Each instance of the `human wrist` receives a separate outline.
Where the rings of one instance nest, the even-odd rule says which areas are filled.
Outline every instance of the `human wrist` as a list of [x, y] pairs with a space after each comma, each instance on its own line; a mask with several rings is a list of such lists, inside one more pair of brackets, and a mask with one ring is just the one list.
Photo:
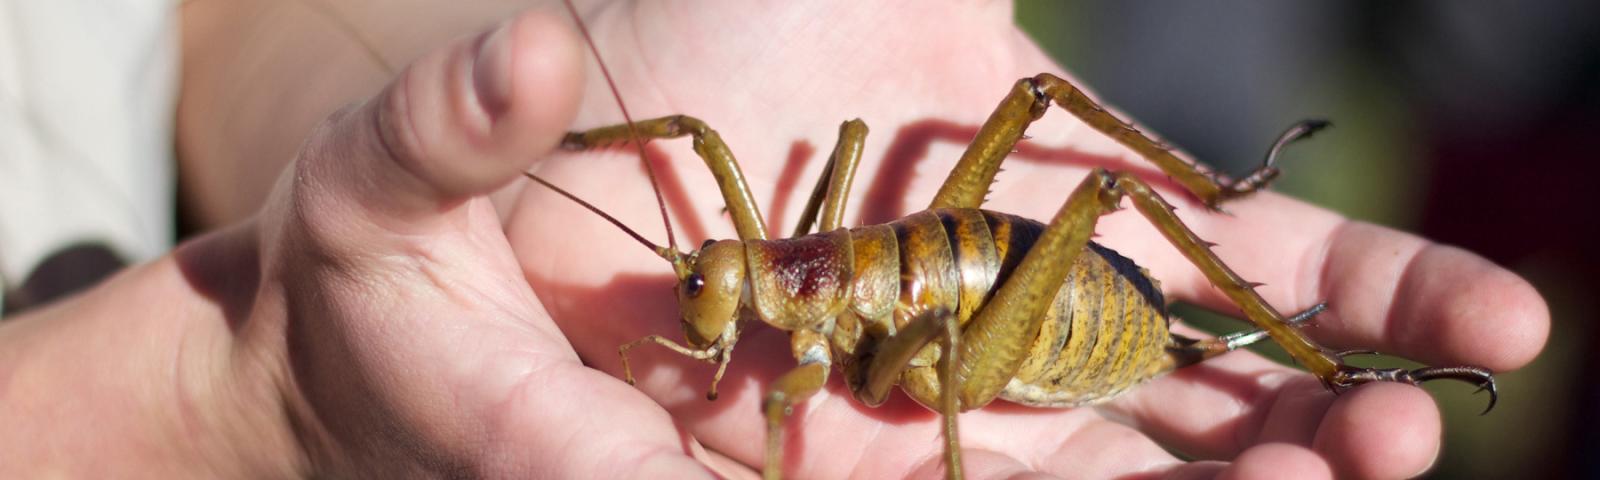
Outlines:
[[247, 324], [228, 321], [223, 304], [204, 291], [177, 257], [171, 256], [123, 272], [87, 292], [0, 325], [0, 424], [7, 425], [7, 433], [0, 436], [0, 477], [101, 476], [108, 472], [139, 472], [181, 476], [293, 475], [303, 464], [276, 391], [271, 359], [235, 336]]
[[298, 438], [292, 398], [284, 333], [283, 296], [261, 283], [259, 231], [252, 222], [181, 244], [165, 262], [183, 281], [172, 290], [183, 292], [185, 307], [184, 321], [174, 321], [172, 327], [186, 329], [170, 363], [181, 376], [174, 379], [173, 405], [185, 408], [182, 419], [189, 432], [175, 441], [189, 444], [196, 460], [220, 476], [285, 477], [306, 475], [310, 465]]

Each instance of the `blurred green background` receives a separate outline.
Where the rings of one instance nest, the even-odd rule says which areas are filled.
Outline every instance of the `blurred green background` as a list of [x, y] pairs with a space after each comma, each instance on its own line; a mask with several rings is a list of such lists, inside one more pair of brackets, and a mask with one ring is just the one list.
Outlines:
[[[1494, 413], [1479, 417], [1485, 398], [1462, 385], [1429, 386], [1445, 412], [1445, 445], [1432, 478], [1600, 478], [1600, 448], [1599, 382], [1588, 381], [1586, 372], [1600, 366], [1593, 316], [1600, 257], [1594, 246], [1600, 214], [1589, 193], [1600, 167], [1600, 3], [1592, 1], [1277, 2], [1268, 0], [1064, 2], [1019, 0], [1017, 20], [1069, 72], [1087, 83], [1099, 96], [1204, 161], [1232, 173], [1253, 168], [1277, 133], [1296, 120], [1317, 117], [1333, 119], [1335, 128], [1289, 150], [1277, 189], [1356, 218], [1418, 233], [1477, 252], [1528, 277], [1549, 302], [1554, 323], [1548, 347], [1530, 367], [1498, 376], [1503, 398]], [[1177, 315], [1213, 331], [1236, 331], [1243, 324], [1179, 304]]]

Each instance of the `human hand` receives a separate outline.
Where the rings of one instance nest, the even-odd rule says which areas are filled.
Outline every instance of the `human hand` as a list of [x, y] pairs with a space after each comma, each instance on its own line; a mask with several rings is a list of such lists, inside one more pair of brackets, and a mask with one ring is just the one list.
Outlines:
[[[1012, 25], [1009, 5], [728, 3], [712, 6], [649, 2], [595, 8], [587, 21], [636, 119], [676, 113], [694, 115], [718, 129], [735, 152], [774, 234], [786, 233], [844, 119], [861, 117], [872, 129], [849, 208], [863, 224], [887, 221], [928, 201], [973, 132], [1016, 78], [1059, 70]], [[977, 477], [1029, 472], [1099, 478], [1130, 474], [1291, 478], [1412, 476], [1428, 468], [1439, 450], [1439, 412], [1426, 392], [1399, 385], [1375, 383], [1335, 397], [1306, 374], [1241, 351], [1156, 380], [1099, 409], [1039, 410], [999, 404], [960, 417], [968, 474]], [[1325, 299], [1332, 307], [1308, 331], [1330, 348], [1371, 348], [1438, 365], [1476, 364], [1502, 373], [1525, 364], [1538, 352], [1550, 328], [1544, 303], [1525, 281], [1475, 255], [1392, 230], [1348, 220], [1335, 213], [1266, 191], [1226, 205], [1232, 215], [1209, 214], [1181, 190], [1161, 191], [1200, 237], [1220, 244], [1216, 253], [1247, 279], [1267, 282], [1260, 292], [1281, 311], [1296, 311]], [[586, 363], [620, 375], [616, 347], [650, 333], [678, 335], [670, 268], [616, 229], [541, 188], [527, 188], [509, 211], [508, 233], [533, 289]], [[938, 417], [898, 396], [880, 410], [862, 407], [835, 381], [792, 416], [785, 470], [797, 476], [827, 478], [925, 476], [939, 471]], [[657, 348], [634, 349], [639, 385], [705, 445], [749, 466], [761, 464], [763, 426], [758, 407], [765, 386], [794, 365], [781, 331], [748, 325], [716, 403], [701, 399], [713, 368]], [[985, 208], [1048, 220], [1091, 166], [1153, 174], [1152, 166], [1054, 108], [1028, 132], [1033, 137], [1001, 175]], [[649, 188], [633, 154], [615, 150], [541, 164], [539, 174], [591, 201], [659, 243], [664, 239]], [[1136, 213], [1127, 210], [1101, 219], [1098, 240], [1149, 268], [1171, 297], [1229, 311], [1228, 302]], [[661, 141], [652, 147], [684, 246], [705, 238], [734, 238], [716, 189], [685, 141]], [[592, 75], [577, 124], [586, 127], [620, 122], [604, 84]], [[1186, 463], [1170, 455], [1162, 444], [1202, 460]], [[893, 21], [910, 9], [918, 12], [916, 21]]]
[[[221, 295], [225, 311], [240, 315], [236, 356], [265, 368], [283, 405], [246, 405], [251, 408], [282, 410], [307, 461], [301, 474], [385, 478], [409, 474], [566, 478], [685, 477], [709, 473], [689, 455], [669, 417], [640, 392], [581, 363], [561, 331], [551, 322], [521, 275], [487, 193], [509, 182], [554, 146], [575, 113], [581, 80], [581, 45], [565, 19], [546, 12], [525, 15], [490, 33], [459, 40], [416, 61], [376, 98], [341, 112], [317, 127], [269, 198], [265, 210], [247, 226], [185, 247], [178, 256], [200, 282], [234, 293]], [[259, 281], [240, 286], [240, 272], [213, 266], [242, 251], [248, 268], [259, 254]]]

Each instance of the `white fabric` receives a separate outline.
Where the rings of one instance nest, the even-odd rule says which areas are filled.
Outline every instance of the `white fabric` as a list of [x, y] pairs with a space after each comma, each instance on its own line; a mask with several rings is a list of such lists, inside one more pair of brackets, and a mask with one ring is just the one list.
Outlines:
[[148, 259], [169, 249], [173, 239], [173, 122], [178, 66], [178, 26], [175, 0], [0, 0], [0, 286], [16, 288], [42, 259], [63, 247], [80, 242], [102, 243], [131, 263]]

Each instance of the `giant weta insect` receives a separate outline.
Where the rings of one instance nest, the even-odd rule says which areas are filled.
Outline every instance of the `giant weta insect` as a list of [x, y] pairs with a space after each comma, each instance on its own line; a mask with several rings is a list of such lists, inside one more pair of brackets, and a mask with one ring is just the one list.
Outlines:
[[[633, 383], [628, 351], [652, 343], [718, 366], [707, 396], [713, 400], [745, 319], [755, 319], [791, 333], [792, 353], [800, 364], [770, 385], [761, 406], [767, 422], [765, 477], [780, 476], [783, 421], [794, 406], [817, 393], [837, 365], [851, 393], [866, 406], [882, 405], [896, 385], [916, 401], [942, 414], [948, 476], [961, 477], [956, 415], [1000, 399], [1042, 408], [1098, 404], [1150, 379], [1270, 337], [1335, 393], [1375, 380], [1416, 385], [1434, 379], [1460, 379], [1489, 391], [1491, 410], [1497, 397], [1492, 372], [1475, 366], [1387, 369], [1351, 367], [1341, 360], [1351, 352], [1330, 353], [1313, 342], [1296, 325], [1324, 310], [1322, 303], [1285, 319], [1172, 213], [1172, 207], [1141, 178], [1097, 168], [1075, 188], [1049, 224], [979, 208], [1001, 164], [1031, 124], [1054, 103], [1151, 162], [1210, 208], [1261, 189], [1278, 175], [1273, 162], [1283, 147], [1328, 125], [1312, 120], [1289, 127], [1270, 149], [1264, 165], [1239, 180], [1227, 181], [1175, 156], [1169, 148], [1115, 117], [1067, 81], [1047, 72], [1017, 81], [982, 127], [926, 210], [883, 224], [842, 228], [843, 211], [868, 129], [859, 119], [843, 123], [837, 144], [802, 213], [793, 238], [772, 240], [734, 157], [715, 130], [694, 117], [676, 115], [567, 134], [561, 148], [580, 151], [630, 141], [641, 147], [644, 140], [692, 136], [694, 149], [714, 174], [740, 239], [706, 241], [698, 251], [680, 253], [668, 227], [669, 245], [657, 246], [592, 205], [530, 173], [526, 176], [600, 215], [672, 264], [686, 346], [655, 334], [620, 346], [626, 380]], [[1117, 209], [1124, 197], [1238, 307], [1258, 330], [1199, 340], [1172, 334], [1158, 283], [1132, 261], [1089, 240], [1098, 217]], [[594, 46], [580, 19], [578, 25], [592, 51]]]

